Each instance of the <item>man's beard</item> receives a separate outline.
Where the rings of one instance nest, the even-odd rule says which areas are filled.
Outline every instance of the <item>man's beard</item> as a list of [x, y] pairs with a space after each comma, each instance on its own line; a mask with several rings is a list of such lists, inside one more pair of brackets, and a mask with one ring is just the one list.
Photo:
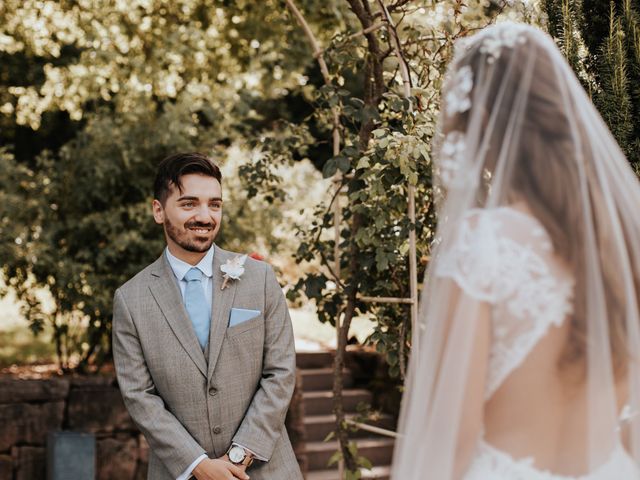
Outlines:
[[203, 228], [210, 228], [213, 233], [216, 227], [215, 221], [207, 224], [199, 222], [192, 222], [185, 224], [185, 229], [184, 231], [174, 225], [167, 219], [165, 219], [164, 225], [167, 236], [178, 245], [185, 250], [190, 252], [201, 253], [208, 251], [214, 242], [215, 236], [213, 236], [204, 243], [191, 241], [188, 237], [188, 229], [200, 227]]

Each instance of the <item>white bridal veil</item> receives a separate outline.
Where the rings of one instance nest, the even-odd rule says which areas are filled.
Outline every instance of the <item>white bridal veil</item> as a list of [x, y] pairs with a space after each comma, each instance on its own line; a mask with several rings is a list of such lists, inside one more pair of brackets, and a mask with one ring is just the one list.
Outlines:
[[421, 302], [420, 329], [415, 334], [421, 349], [411, 357], [399, 428], [402, 437], [395, 446], [393, 480], [502, 479], [637, 479], [640, 454], [640, 325], [638, 296], [640, 285], [640, 185], [627, 160], [552, 39], [532, 26], [503, 22], [459, 42], [446, 80], [435, 158], [437, 185], [442, 194], [437, 240], [425, 281]]

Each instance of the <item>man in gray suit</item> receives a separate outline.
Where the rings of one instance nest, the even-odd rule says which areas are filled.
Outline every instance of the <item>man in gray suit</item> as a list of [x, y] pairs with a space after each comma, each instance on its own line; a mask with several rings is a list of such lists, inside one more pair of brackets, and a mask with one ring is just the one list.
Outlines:
[[203, 154], [191, 153], [171, 156], [160, 162], [154, 187], [153, 215], [156, 222], [163, 225], [167, 247], [157, 260], [118, 289], [114, 298], [113, 331], [113, 352], [118, 381], [128, 411], [145, 436], [150, 446], [148, 479], [154, 480], [195, 478], [199, 480], [238, 479], [301, 480], [302, 476], [284, 426], [284, 421], [295, 383], [295, 355], [292, 328], [284, 297], [272, 269], [265, 263], [223, 250], [213, 243], [221, 224], [222, 208], [221, 174], [217, 166]]

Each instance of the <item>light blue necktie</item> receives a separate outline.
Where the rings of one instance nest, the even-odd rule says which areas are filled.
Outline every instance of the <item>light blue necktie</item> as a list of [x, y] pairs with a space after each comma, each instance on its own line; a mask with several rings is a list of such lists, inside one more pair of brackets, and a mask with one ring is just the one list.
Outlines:
[[196, 335], [201, 346], [204, 349], [208, 341], [210, 326], [210, 308], [205, 296], [202, 281], [202, 272], [193, 266], [185, 275], [183, 279], [187, 282], [184, 297], [186, 309], [192, 322]]

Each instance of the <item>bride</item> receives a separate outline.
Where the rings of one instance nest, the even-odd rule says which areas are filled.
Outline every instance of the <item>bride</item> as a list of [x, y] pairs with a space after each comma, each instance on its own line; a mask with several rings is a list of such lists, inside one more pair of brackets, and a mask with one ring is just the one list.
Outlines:
[[501, 23], [458, 43], [445, 86], [439, 134], [435, 147], [437, 190], [443, 193], [439, 211], [438, 241], [425, 280], [419, 330], [414, 333], [414, 346], [400, 420], [401, 437], [394, 453], [393, 479], [474, 480], [640, 480], [640, 186], [625, 157], [552, 40], [537, 29], [516, 23]]

